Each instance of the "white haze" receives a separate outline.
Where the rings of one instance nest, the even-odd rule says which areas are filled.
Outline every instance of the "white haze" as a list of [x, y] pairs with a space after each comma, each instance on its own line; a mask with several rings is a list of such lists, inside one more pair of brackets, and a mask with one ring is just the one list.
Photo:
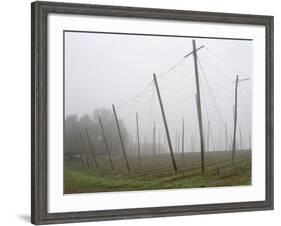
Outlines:
[[[166, 146], [165, 132], [155, 87], [152, 81], [154, 72], [159, 76], [158, 81], [172, 141], [175, 149], [176, 145], [176, 134], [181, 134], [182, 119], [184, 118], [185, 136], [187, 150], [197, 150], [199, 146], [199, 135], [197, 111], [195, 101], [196, 92], [193, 54], [169, 72], [161, 76], [162, 73], [181, 60], [184, 56], [192, 51], [192, 38], [182, 37], [168, 37], [133, 35], [65, 32], [65, 116], [76, 114], [80, 116], [86, 113], [91, 114], [95, 109], [102, 108], [112, 109], [112, 104], [115, 105], [119, 119], [124, 121], [133, 141], [136, 141], [136, 111], [139, 115], [140, 135], [141, 142], [152, 141], [152, 133], [154, 125], [156, 125], [156, 141]], [[209, 140], [209, 150], [230, 149], [233, 130], [233, 111], [236, 74], [241, 79], [250, 78], [238, 84], [238, 122], [237, 133], [238, 145], [242, 148], [250, 148], [250, 142], [252, 91], [252, 62], [253, 56], [252, 41], [246, 40], [233, 40], [196, 38], [196, 47], [206, 46], [198, 51], [199, 65], [199, 74], [205, 143]], [[209, 139], [208, 136], [208, 121], [209, 123]]]

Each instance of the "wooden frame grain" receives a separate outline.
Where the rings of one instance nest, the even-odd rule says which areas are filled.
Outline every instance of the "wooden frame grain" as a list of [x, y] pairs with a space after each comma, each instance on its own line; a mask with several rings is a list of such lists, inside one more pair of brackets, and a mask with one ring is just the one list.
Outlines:
[[[273, 121], [273, 22], [273, 16], [247, 15], [190, 11], [159, 9], [127, 7], [98, 5], [46, 2], [33, 2], [31, 5], [31, 68], [31, 96], [32, 130], [31, 135], [32, 139], [31, 158], [32, 165], [31, 170], [31, 220], [33, 224], [45, 224], [79, 222], [110, 220], [140, 218], [174, 216], [198, 214], [223, 213], [245, 211], [268, 210], [273, 209]], [[161, 207], [124, 209], [58, 213], [48, 213], [47, 208], [47, 149], [48, 145], [47, 138], [48, 122], [47, 79], [47, 16], [51, 13], [81, 15], [97, 15], [115, 17], [157, 19], [221, 23], [256, 25], [260, 25], [265, 26], [266, 34], [266, 76], [265, 80], [266, 96], [266, 101], [265, 105], [266, 113], [266, 143], [265, 147], [266, 151], [266, 201], [257, 201], [233, 203], [213, 204]]]

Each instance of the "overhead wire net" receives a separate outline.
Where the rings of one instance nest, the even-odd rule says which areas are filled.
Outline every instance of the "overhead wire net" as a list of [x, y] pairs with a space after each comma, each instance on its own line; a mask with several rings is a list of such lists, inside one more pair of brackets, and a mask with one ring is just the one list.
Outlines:
[[[196, 85], [193, 54], [190, 48], [190, 54], [188, 54], [174, 64], [170, 65], [161, 72], [156, 73], [157, 81], [165, 115], [167, 120], [168, 130], [165, 129], [164, 125], [163, 116], [160, 107], [159, 96], [156, 90], [155, 82], [151, 73], [151, 81], [148, 81], [147, 86], [123, 103], [116, 104], [116, 108], [118, 113], [118, 118], [124, 122], [130, 135], [130, 141], [127, 145], [127, 151], [132, 154], [138, 154], [138, 133], [140, 146], [141, 155], [146, 155], [160, 153], [167, 153], [169, 150], [167, 142], [167, 133], [169, 133], [174, 153], [187, 152], [196, 152], [200, 151], [200, 141], [198, 121], [198, 115], [195, 95], [197, 94]], [[250, 140], [242, 140], [242, 137], [250, 136], [251, 120], [251, 95], [247, 94], [244, 89], [251, 89], [250, 83], [242, 80], [249, 77], [234, 66], [226, 61], [212, 50], [206, 46], [201, 46], [197, 51], [197, 63], [198, 67], [202, 114], [204, 143], [206, 151], [216, 151], [231, 150], [233, 139], [233, 127], [234, 113], [233, 111], [236, 75], [239, 75], [238, 90], [238, 125], [236, 133], [238, 147], [241, 149], [250, 147]], [[249, 120], [240, 121], [239, 119], [247, 116]], [[138, 116], [139, 129], [137, 132], [137, 114]], [[242, 125], [246, 122], [248, 125]], [[184, 141], [184, 150], [182, 150], [183, 146]]]

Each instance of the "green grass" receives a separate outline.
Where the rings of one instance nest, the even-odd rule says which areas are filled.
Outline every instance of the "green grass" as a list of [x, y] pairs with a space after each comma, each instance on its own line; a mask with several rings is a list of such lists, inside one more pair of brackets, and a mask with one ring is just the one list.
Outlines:
[[[214, 157], [209, 157], [209, 163], [206, 168], [206, 173], [202, 176], [200, 169], [200, 161], [194, 161], [190, 160], [182, 164], [181, 168], [179, 168], [179, 173], [175, 175], [169, 167], [163, 170], [161, 166], [166, 157], [169, 163], [169, 155], [161, 157], [164, 159], [155, 160], [153, 165], [148, 161], [143, 163], [143, 167], [136, 167], [131, 170], [129, 175], [119, 161], [115, 160], [115, 165], [119, 164], [114, 171], [110, 171], [105, 163], [102, 169], [95, 169], [95, 167], [82, 167], [79, 163], [72, 161], [65, 161], [64, 182], [64, 191], [66, 194], [73, 193], [87, 193], [96, 192], [119, 191], [145, 190], [160, 189], [191, 188], [229, 186], [234, 186], [251, 185], [251, 161], [249, 156], [241, 156], [234, 167], [226, 157], [226, 159], [222, 158], [220, 162], [211, 159]], [[131, 159], [131, 162], [136, 160]]]

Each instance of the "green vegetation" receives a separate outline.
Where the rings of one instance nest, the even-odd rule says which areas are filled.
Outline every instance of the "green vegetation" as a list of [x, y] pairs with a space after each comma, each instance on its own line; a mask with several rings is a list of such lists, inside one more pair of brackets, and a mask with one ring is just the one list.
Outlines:
[[190, 188], [228, 186], [247, 185], [251, 185], [251, 157], [249, 152], [245, 151], [241, 151], [236, 154], [236, 160], [234, 165], [231, 164], [229, 152], [220, 152], [206, 153], [206, 173], [202, 175], [200, 169], [199, 153], [186, 153], [182, 161], [180, 154], [176, 155], [179, 170], [178, 174], [174, 174], [170, 163], [168, 154], [164, 154], [155, 157], [151, 156], [143, 157], [140, 165], [136, 157], [131, 156], [130, 161], [132, 168], [128, 174], [121, 157], [114, 158], [114, 171], [110, 170], [105, 157], [101, 157], [98, 159], [100, 167], [98, 169], [92, 165], [85, 167], [78, 161], [65, 160], [64, 185], [64, 192], [68, 194], [71, 193], [86, 193], [95, 192], [118, 191], [140, 190], [161, 189]]

